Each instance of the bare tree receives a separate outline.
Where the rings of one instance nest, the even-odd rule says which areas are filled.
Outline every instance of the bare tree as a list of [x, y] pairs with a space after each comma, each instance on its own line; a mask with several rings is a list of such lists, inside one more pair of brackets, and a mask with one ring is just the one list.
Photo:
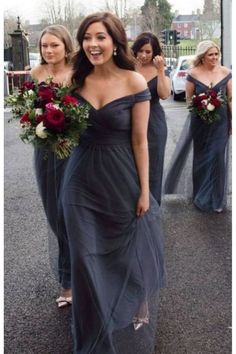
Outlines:
[[14, 16], [6, 14], [4, 14], [4, 48], [12, 47], [11, 46], [11, 38], [9, 34], [10, 33], [12, 33], [17, 27], [17, 20]]
[[65, 26], [69, 31], [73, 36], [75, 31], [76, 31], [83, 16], [84, 9], [83, 6], [76, 3], [76, 0], [68, 0], [64, 1], [58, 0], [52, 0], [49, 2], [45, 2], [45, 15], [48, 20], [49, 23], [54, 24], [61, 24]]
[[153, 33], [158, 34], [161, 30], [161, 26], [160, 15], [158, 9], [158, 8], [156, 5], [149, 3], [145, 6], [145, 9], [143, 6], [142, 12], [143, 16], [142, 17], [142, 27], [143, 31], [149, 31]]
[[113, 13], [118, 17], [120, 18], [125, 28], [126, 28], [127, 25], [130, 24], [131, 20], [130, 11], [127, 7], [127, 0], [106, 0], [105, 5], [105, 9], [112, 12]]
[[213, 39], [215, 35], [216, 29], [219, 28], [220, 24], [220, 0], [205, 0], [204, 5], [203, 13], [200, 20], [199, 27], [200, 32], [201, 36], [201, 39]]
[[[17, 17], [8, 12], [5, 12], [4, 15], [4, 48], [11, 47], [12, 43], [11, 42], [11, 38], [9, 34], [13, 32], [17, 29], [18, 24], [17, 20], [18, 21]], [[24, 29], [26, 26], [27, 25], [23, 22], [21, 22], [21, 27]]]

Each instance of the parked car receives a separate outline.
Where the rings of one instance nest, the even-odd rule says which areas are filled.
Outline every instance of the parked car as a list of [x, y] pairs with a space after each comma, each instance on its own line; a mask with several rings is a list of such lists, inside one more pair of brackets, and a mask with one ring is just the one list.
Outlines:
[[167, 70], [168, 70], [170, 76], [170, 73], [173, 69], [177, 61], [177, 60], [178, 59], [174, 58], [167, 57], [166, 59], [165, 57], [165, 62]]
[[185, 97], [185, 93], [186, 77], [191, 64], [191, 60], [192, 60], [194, 56], [188, 55], [190, 56], [180, 56], [178, 59], [177, 63], [175, 63], [174, 67], [170, 74], [171, 85], [171, 89], [173, 94], [173, 99], [176, 100]]
[[40, 55], [39, 53], [35, 53], [31, 52], [29, 53], [30, 67], [31, 69], [37, 65], [40, 64]]

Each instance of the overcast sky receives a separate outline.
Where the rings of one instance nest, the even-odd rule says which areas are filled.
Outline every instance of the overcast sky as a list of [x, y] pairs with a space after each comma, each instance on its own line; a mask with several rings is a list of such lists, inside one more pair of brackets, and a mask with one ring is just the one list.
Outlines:
[[[43, 17], [45, 6], [48, 0], [4, 0], [4, 12], [6, 11], [10, 14], [14, 16], [19, 16], [25, 20], [30, 20], [31, 25], [32, 24], [36, 23]], [[202, 9], [203, 7], [204, 0], [169, 0], [169, 2], [172, 6], [172, 11], [178, 10], [180, 14], [190, 14], [198, 8]], [[74, 4], [75, 3], [81, 4], [85, 12], [91, 12], [96, 11], [102, 9], [105, 3], [105, 0], [74, 0]], [[138, 7], [144, 5], [144, 0], [130, 0], [129, 3], [131, 7]]]

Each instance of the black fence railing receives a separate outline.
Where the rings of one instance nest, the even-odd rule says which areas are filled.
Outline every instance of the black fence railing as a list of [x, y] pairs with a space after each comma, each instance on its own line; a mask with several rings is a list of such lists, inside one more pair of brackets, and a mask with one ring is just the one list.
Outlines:
[[194, 55], [196, 51], [196, 47], [192, 47], [192, 46], [185, 47], [170, 45], [162, 45], [162, 49], [166, 58], [176, 58], [176, 59], [181, 56], [192, 55]]

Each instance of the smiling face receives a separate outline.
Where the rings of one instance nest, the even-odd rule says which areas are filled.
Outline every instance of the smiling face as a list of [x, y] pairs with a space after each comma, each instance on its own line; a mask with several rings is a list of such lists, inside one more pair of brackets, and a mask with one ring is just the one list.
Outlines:
[[112, 60], [113, 56], [113, 51], [116, 47], [113, 42], [112, 38], [107, 31], [106, 27], [104, 26], [102, 22], [95, 22], [90, 25], [85, 32], [82, 44], [84, 52], [89, 60], [93, 65], [102, 65]]
[[143, 65], [149, 64], [152, 61], [153, 57], [153, 51], [152, 47], [150, 43], [147, 43], [140, 48], [137, 53], [137, 58], [139, 62]]
[[66, 56], [65, 46], [63, 42], [57, 37], [49, 33], [46, 33], [42, 36], [40, 46], [42, 56], [46, 63], [51, 64], [56, 64], [65, 61], [65, 54]]
[[219, 53], [217, 48], [215, 47], [213, 47], [209, 49], [204, 56], [203, 60], [204, 64], [212, 66], [214, 66], [218, 65], [219, 61]]

